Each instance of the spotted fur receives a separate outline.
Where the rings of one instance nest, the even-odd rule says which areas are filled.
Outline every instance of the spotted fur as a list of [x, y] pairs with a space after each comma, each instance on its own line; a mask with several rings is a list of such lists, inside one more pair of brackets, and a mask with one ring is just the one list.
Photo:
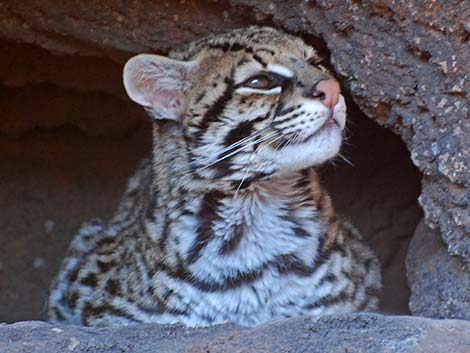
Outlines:
[[[128, 184], [127, 190], [113, 219], [107, 224], [97, 221], [84, 225], [72, 243], [50, 294], [49, 315], [52, 322], [97, 326], [140, 323], [183, 324], [196, 327], [230, 320], [243, 325], [256, 325], [276, 318], [377, 309], [380, 275], [378, 261], [353, 227], [335, 214], [328, 194], [322, 187], [313, 167], [335, 156], [340, 148], [345, 120], [345, 104], [342, 95], [332, 110], [308, 94], [315, 83], [330, 77], [328, 71], [314, 64], [318, 59], [315, 50], [300, 39], [270, 28], [252, 27], [196, 41], [171, 53], [169, 58], [151, 55], [137, 56], [129, 61], [124, 72], [124, 83], [131, 98], [145, 107], [153, 119], [154, 143], [152, 158], [143, 162]], [[261, 82], [249, 78], [260, 73], [269, 73], [274, 87], [252, 88]], [[334, 118], [335, 124], [324, 124], [328, 118]]]

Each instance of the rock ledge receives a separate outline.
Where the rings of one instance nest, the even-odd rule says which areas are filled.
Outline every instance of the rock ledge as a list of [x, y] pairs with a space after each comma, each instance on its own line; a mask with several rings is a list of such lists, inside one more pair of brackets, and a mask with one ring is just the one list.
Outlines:
[[443, 352], [469, 352], [470, 342], [470, 322], [455, 320], [436, 320], [406, 316], [388, 316], [376, 314], [348, 314], [336, 316], [327, 316], [316, 318], [298, 318], [282, 320], [253, 328], [240, 327], [232, 324], [220, 325], [203, 329], [191, 329], [175, 326], [143, 325], [97, 329], [73, 326], [58, 326], [36, 321], [0, 325], [0, 352], [17, 353], [82, 352], [160, 352], [189, 352], [193, 353], [224, 352], [346, 352], [394, 353], [419, 352], [433, 353]]

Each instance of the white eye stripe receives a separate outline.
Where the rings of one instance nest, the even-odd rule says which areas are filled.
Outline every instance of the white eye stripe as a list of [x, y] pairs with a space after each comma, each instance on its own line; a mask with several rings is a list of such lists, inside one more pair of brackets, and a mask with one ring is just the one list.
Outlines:
[[268, 64], [267, 69], [269, 71], [279, 75], [283, 76], [287, 78], [290, 78], [294, 76], [294, 73], [289, 69], [283, 66], [274, 64]]
[[268, 90], [251, 88], [247, 87], [241, 87], [235, 90], [236, 93], [241, 94], [254, 94], [252, 93], [268, 95], [275, 94], [280, 94], [282, 90], [283, 89], [279, 86], [273, 88]]

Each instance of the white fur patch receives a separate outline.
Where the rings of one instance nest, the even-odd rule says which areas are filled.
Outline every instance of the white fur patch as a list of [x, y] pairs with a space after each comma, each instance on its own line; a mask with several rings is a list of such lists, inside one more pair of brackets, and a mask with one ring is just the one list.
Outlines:
[[267, 95], [276, 94], [280, 94], [282, 90], [281, 86], [277, 86], [269, 90], [257, 89], [246, 87], [242, 87], [238, 88], [235, 92], [239, 94], [260, 94]]
[[289, 69], [284, 66], [273, 64], [268, 64], [267, 68], [268, 70], [269, 71], [274, 73], [285, 77], [290, 78], [294, 76], [294, 73]]
[[302, 143], [288, 145], [276, 151], [267, 149], [259, 151], [260, 156], [270, 160], [279, 165], [281, 169], [288, 170], [300, 170], [312, 166], [321, 164], [333, 157], [339, 152], [342, 140], [342, 133], [340, 127], [336, 126], [330, 126], [317, 135]]

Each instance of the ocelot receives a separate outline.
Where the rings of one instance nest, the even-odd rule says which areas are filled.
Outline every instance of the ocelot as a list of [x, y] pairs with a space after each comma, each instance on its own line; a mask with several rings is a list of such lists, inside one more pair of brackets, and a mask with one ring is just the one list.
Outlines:
[[338, 83], [320, 63], [317, 51], [298, 38], [268, 27], [250, 27], [194, 41], [181, 49], [173, 50], [168, 57], [144, 54], [131, 58], [124, 67], [124, 84], [130, 98], [145, 108], [153, 121], [153, 149], [151, 158], [142, 162], [136, 173], [129, 181], [127, 189], [113, 218], [107, 223], [98, 221], [85, 224], [74, 239], [51, 291], [48, 313], [52, 322], [97, 326], [143, 323], [182, 324], [190, 326], [201, 326], [230, 321], [243, 325], [254, 325], [278, 318], [377, 309], [380, 286], [380, 267], [378, 261], [355, 228], [335, 214], [328, 194], [320, 184], [315, 167], [336, 156], [341, 146], [346, 117], [346, 106]]

